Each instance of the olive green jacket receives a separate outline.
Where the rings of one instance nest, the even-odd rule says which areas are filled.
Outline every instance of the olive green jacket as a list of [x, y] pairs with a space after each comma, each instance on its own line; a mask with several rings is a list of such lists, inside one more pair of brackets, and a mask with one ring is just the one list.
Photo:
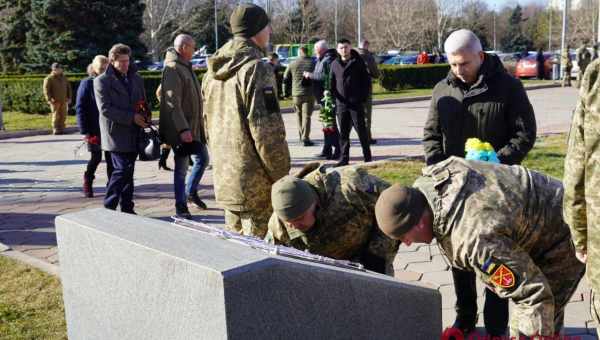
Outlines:
[[174, 146], [181, 143], [180, 134], [188, 129], [192, 134], [193, 140], [206, 143], [204, 133], [202, 113], [202, 102], [201, 85], [197, 77], [193, 71], [190, 63], [183, 60], [172, 47], [166, 52], [165, 65], [162, 76], [160, 96], [160, 105], [159, 132], [164, 143]]
[[65, 103], [69, 101], [73, 98], [71, 85], [64, 74], [58, 75], [53, 72], [44, 79], [43, 86], [43, 90], [45, 99], [49, 102], [53, 100], [54, 101], [62, 103]]
[[[297, 59], [290, 63], [284, 74], [283, 78], [284, 84], [288, 84], [291, 82], [291, 95], [295, 97], [302, 96], [313, 96], [312, 80], [304, 78], [303, 73], [306, 72], [314, 72], [314, 66], [311, 57], [305, 56]], [[284, 97], [288, 97], [290, 94], [288, 91], [288, 85], [284, 86]]]

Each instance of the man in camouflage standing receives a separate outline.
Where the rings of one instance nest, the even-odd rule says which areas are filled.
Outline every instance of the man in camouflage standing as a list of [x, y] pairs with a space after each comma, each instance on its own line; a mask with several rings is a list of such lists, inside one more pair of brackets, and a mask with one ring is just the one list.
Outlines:
[[592, 56], [584, 43], [583, 45], [578, 48], [576, 52], [576, 59], [579, 69], [576, 80], [576, 87], [579, 88], [584, 74], [587, 67], [592, 60]]
[[269, 222], [269, 228], [266, 238], [267, 242], [289, 246], [316, 254], [342, 260], [350, 260], [362, 263], [369, 270], [393, 275], [392, 265], [399, 243], [382, 234], [376, 226], [374, 215], [374, 208], [379, 194], [389, 186], [387, 182], [370, 175], [364, 170], [352, 167], [337, 171], [326, 172], [323, 165], [314, 170], [305, 168], [300, 175], [286, 176], [275, 183], [272, 188], [272, 197], [274, 212]]
[[571, 78], [572, 62], [571, 57], [569, 53], [570, 47], [568, 46], [563, 50], [561, 54], [561, 61], [562, 83], [561, 87], [571, 87]]
[[[293, 98], [294, 108], [297, 115], [298, 126], [300, 142], [305, 146], [311, 146], [315, 144], [310, 139], [311, 117], [314, 107], [315, 100], [313, 93], [312, 80], [303, 77], [305, 72], [313, 72], [314, 66], [312, 59], [308, 54], [306, 46], [299, 47], [299, 57], [290, 64], [284, 73], [283, 80], [284, 84], [291, 82], [291, 94]], [[284, 97], [289, 95], [285, 92]], [[288, 88], [287, 84], [284, 89]]]
[[375, 212], [378, 225], [385, 234], [408, 245], [412, 243], [431, 243], [434, 237], [452, 266], [474, 272], [485, 285], [501, 297], [512, 299], [515, 304], [510, 327], [511, 336], [553, 336], [559, 333], [563, 325], [565, 307], [583, 275], [586, 267], [577, 260], [568, 225], [562, 218], [561, 211], [563, 188], [560, 181], [520, 166], [507, 166], [452, 157], [444, 161], [423, 169], [423, 175], [411, 187], [393, 186], [383, 192], [376, 203]]
[[267, 223], [272, 211], [270, 193], [271, 185], [280, 178], [288, 174], [290, 167], [290, 157], [285, 135], [285, 129], [278, 102], [275, 77], [271, 66], [261, 61], [269, 41], [271, 30], [268, 17], [263, 9], [255, 5], [243, 4], [235, 8], [229, 20], [234, 37], [216, 52], [208, 61], [208, 70], [203, 80], [202, 89], [204, 107], [206, 136], [213, 161], [214, 184], [216, 201], [225, 211], [225, 223], [227, 228], [244, 234], [264, 237], [267, 230]]
[[596, 60], [589, 65], [581, 84], [579, 103], [573, 116], [565, 162], [564, 185], [565, 189], [563, 209], [565, 221], [570, 226], [577, 257], [582, 262], [587, 264], [587, 277], [592, 288], [591, 313], [597, 324], [600, 325], [600, 300], [598, 296], [600, 292], [600, 197], [598, 189], [600, 185], [600, 115], [598, 111], [600, 104], [597, 94], [597, 90], [600, 85], [600, 61]]
[[51, 65], [51, 73], [44, 79], [43, 86], [44, 97], [50, 106], [52, 115], [53, 125], [53, 134], [58, 135], [64, 133], [66, 118], [69, 105], [73, 96], [71, 86], [65, 75], [64, 75], [62, 66], [56, 62]]

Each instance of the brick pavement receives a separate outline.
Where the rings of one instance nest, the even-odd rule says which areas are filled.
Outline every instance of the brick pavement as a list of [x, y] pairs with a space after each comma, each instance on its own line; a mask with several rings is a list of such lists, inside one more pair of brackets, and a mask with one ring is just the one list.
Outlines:
[[[50, 136], [45, 135], [4, 140], [0, 142], [0, 241], [15, 250], [53, 264], [58, 264], [54, 222], [54, 216], [87, 208], [101, 207], [106, 179], [104, 162], [98, 169], [95, 184], [96, 197], [92, 199], [83, 198], [80, 191], [83, 170], [88, 157], [87, 151], [76, 157], [73, 151], [82, 139], [77, 135]], [[375, 108], [373, 134], [380, 142], [372, 148], [375, 159], [391, 159], [406, 156], [417, 156], [422, 154], [420, 139], [429, 101], [382, 105]], [[442, 293], [444, 325], [451, 324], [455, 316], [453, 309], [455, 297], [449, 267], [435, 245], [415, 245], [401, 248], [395, 261], [396, 277], [402, 280], [427, 282]], [[137, 214], [167, 220], [173, 213], [172, 172], [158, 171], [156, 162], [137, 162], [135, 177], [136, 186], [134, 198]], [[533, 91], [528, 93], [536, 111], [539, 132], [567, 132], [571, 112], [575, 106], [576, 90], [559, 88]], [[566, 334], [581, 335], [580, 339], [595, 339], [594, 325], [589, 314], [589, 288], [584, 280], [566, 310]], [[295, 139], [297, 128], [294, 114], [284, 114], [293, 167], [299, 167], [305, 162], [315, 160], [314, 156], [320, 149], [322, 138], [315, 113], [313, 119], [311, 136], [318, 144], [313, 147], [304, 147]], [[223, 213], [215, 205], [211, 182], [212, 173], [209, 168], [201, 182], [200, 194], [209, 207], [205, 212], [190, 208], [196, 219], [214, 225], [223, 225]], [[351, 150], [352, 161], [356, 162], [362, 159], [358, 142], [354, 139]], [[478, 326], [483, 326], [481, 315]], [[172, 167], [172, 158], [168, 161]]]

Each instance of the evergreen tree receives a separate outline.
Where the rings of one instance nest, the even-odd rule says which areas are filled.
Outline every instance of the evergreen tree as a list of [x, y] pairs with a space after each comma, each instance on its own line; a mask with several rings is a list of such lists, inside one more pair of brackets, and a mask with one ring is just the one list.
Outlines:
[[123, 43], [129, 45], [133, 51], [133, 58], [144, 58], [145, 48], [138, 38], [143, 31], [143, 14], [145, 6], [140, 0], [109, 0], [97, 1], [75, 0], [31, 0], [31, 29], [27, 34], [26, 69], [33, 71], [43, 71], [48, 69], [49, 64], [56, 62], [67, 65], [70, 71], [83, 71], [96, 54], [107, 55], [111, 46], [117, 43]]
[[0, 71], [4, 73], [9, 72], [17, 72], [21, 71], [20, 66], [23, 61], [26, 45], [26, 34], [31, 28], [29, 18], [30, 8], [30, 0], [0, 0]]
[[522, 24], [523, 20], [522, 9], [518, 4], [513, 10], [511, 15], [509, 18], [509, 24], [507, 33], [502, 40], [502, 46], [505, 51], [516, 52], [522, 52], [527, 51], [533, 49], [533, 42], [530, 37], [526, 36], [523, 32]]

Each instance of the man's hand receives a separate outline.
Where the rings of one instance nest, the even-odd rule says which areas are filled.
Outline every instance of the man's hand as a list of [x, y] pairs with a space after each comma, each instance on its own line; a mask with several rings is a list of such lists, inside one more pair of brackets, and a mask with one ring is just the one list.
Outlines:
[[134, 114], [134, 123], [139, 126], [143, 128], [149, 127], [144, 116], [140, 114]]
[[312, 77], [313, 73], [305, 71], [303, 73], [303, 77], [306, 78], [310, 79]]
[[585, 264], [586, 264], [587, 260], [587, 252], [585, 251], [576, 251], [576, 256], [579, 261]]
[[180, 133], [180, 137], [183, 143], [190, 143], [194, 140], [193, 139], [191, 132], [188, 130], [187, 130]]

